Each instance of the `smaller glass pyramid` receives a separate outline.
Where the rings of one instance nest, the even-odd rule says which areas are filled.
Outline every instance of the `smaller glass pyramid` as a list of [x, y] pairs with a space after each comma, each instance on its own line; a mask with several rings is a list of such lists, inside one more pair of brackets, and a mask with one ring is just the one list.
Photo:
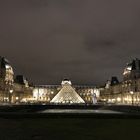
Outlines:
[[63, 80], [65, 81], [62, 81], [62, 88], [58, 93], [51, 101], [51, 103], [58, 104], [84, 104], [85, 102], [76, 92], [74, 88], [72, 86], [71, 81], [67, 80]]

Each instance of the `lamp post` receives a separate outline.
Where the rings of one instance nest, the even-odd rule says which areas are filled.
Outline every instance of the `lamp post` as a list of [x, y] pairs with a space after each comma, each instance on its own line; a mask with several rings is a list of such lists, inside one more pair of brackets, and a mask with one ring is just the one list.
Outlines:
[[134, 92], [132, 91], [130, 91], [131, 96], [132, 100], [132, 105], [134, 105], [134, 101], [133, 98]]
[[13, 89], [10, 89], [9, 92], [10, 93], [9, 96], [9, 103], [11, 103], [12, 93], [13, 93]]

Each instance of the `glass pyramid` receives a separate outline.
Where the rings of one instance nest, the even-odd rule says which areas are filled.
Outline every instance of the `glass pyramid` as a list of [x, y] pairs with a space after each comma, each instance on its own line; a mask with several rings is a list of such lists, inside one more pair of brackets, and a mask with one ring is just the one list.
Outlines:
[[63, 80], [65, 81], [62, 81], [62, 88], [58, 93], [51, 101], [51, 103], [58, 104], [82, 104], [86, 102], [77, 94], [75, 90], [71, 85], [71, 81], [67, 80]]

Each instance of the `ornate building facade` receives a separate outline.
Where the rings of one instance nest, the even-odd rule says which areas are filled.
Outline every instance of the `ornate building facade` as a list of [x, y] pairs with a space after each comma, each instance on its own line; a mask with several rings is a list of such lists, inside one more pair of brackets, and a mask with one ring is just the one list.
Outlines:
[[[63, 80], [61, 84], [62, 85], [46, 85], [38, 86], [38, 85], [34, 87], [33, 92], [33, 98], [34, 102], [41, 102], [48, 103], [48, 104], [53, 102], [51, 102], [55, 96], [61, 92], [61, 96], [62, 94], [61, 90], [64, 89], [63, 84], [64, 83], [68, 81]], [[75, 85], [71, 85], [70, 84], [70, 89], [68, 88], [68, 92], [66, 89], [67, 92], [63, 92], [63, 94], [67, 94], [68, 95], [68, 93], [72, 91], [72, 89], [77, 93], [80, 98], [82, 98], [85, 104], [95, 104], [99, 98], [100, 93], [99, 89], [95, 88], [95, 86], [89, 86]], [[67, 101], [67, 103], [73, 102], [72, 100], [71, 101]], [[64, 99], [63, 103], [66, 103]], [[67, 97], [71, 98], [72, 99], [70, 96]], [[69, 87], [69, 86], [66, 86], [68, 87]], [[72, 92], [71, 94], [73, 94]], [[64, 98], [63, 96], [62, 98]]]
[[5, 58], [4, 57], [0, 57], [0, 102], [9, 102], [11, 100], [11, 96], [10, 96], [13, 91], [14, 75], [14, 74], [12, 66], [11, 66], [9, 61]]
[[10, 63], [6, 58], [2, 57], [0, 57], [0, 103], [16, 103], [21, 102], [24, 98], [29, 99], [29, 97], [32, 98], [32, 91], [33, 91], [32, 87], [29, 87], [27, 80], [26, 81], [24, 77], [20, 75], [21, 76], [16, 76], [15, 80], [14, 77], [14, 73], [13, 68]]
[[[67, 85], [63, 84], [67, 82], [66, 79], [62, 81], [62, 84], [58, 85], [41, 85], [33, 86], [30, 85], [25, 77], [21, 75], [17, 75], [15, 79], [14, 76], [14, 72], [12, 67], [10, 63], [6, 58], [2, 57], [0, 57], [0, 103], [14, 103], [12, 104], [19, 103], [44, 103], [48, 104], [53, 103], [53, 104], [57, 102], [51, 102], [55, 96], [57, 96], [58, 93], [62, 93], [58, 101], [60, 101], [60, 99], [64, 98], [62, 102], [61, 100], [61, 103], [76, 103], [95, 104], [99, 98], [99, 90], [93, 86], [88, 86], [74, 85], [70, 85], [72, 84], [65, 86]], [[63, 89], [67, 89], [68, 90], [63, 90]], [[63, 95], [64, 93], [64, 96], [61, 96]]]
[[[0, 57], [0, 103], [43, 103], [48, 104], [53, 103], [74, 103], [78, 102], [88, 104], [95, 104], [99, 101], [106, 103], [117, 104], [125, 104], [140, 105], [140, 60], [136, 58], [126, 65], [123, 72], [123, 79], [120, 83], [117, 78], [118, 77], [113, 77], [109, 80], [106, 82], [105, 86], [98, 88], [94, 86], [78, 85], [72, 85], [71, 81], [67, 80], [66, 79], [62, 81], [62, 84], [58, 85], [39, 85], [33, 86], [30, 85], [25, 77], [21, 75], [16, 76], [16, 78], [14, 78], [14, 72], [12, 67], [10, 63], [6, 58], [2, 57]], [[69, 85], [65, 84], [63, 83], [69, 83]], [[70, 96], [73, 95], [73, 97]], [[56, 99], [54, 98], [57, 97]]]
[[118, 104], [126, 104], [139, 105], [140, 103], [140, 60], [136, 58], [137, 59], [133, 59], [130, 63], [128, 63], [124, 69], [123, 76], [123, 81], [121, 82], [114, 82], [114, 79], [109, 80], [104, 87], [100, 88], [100, 99], [105, 102], [109, 103]]

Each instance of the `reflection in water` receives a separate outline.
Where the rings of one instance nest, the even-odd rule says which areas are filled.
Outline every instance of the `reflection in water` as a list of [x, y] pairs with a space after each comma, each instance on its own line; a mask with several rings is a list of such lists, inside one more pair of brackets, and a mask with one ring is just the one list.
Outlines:
[[113, 111], [111, 110], [94, 110], [84, 109], [86, 110], [82, 109], [49, 109], [45, 110], [38, 113], [94, 113], [109, 114], [121, 114], [122, 112]]

